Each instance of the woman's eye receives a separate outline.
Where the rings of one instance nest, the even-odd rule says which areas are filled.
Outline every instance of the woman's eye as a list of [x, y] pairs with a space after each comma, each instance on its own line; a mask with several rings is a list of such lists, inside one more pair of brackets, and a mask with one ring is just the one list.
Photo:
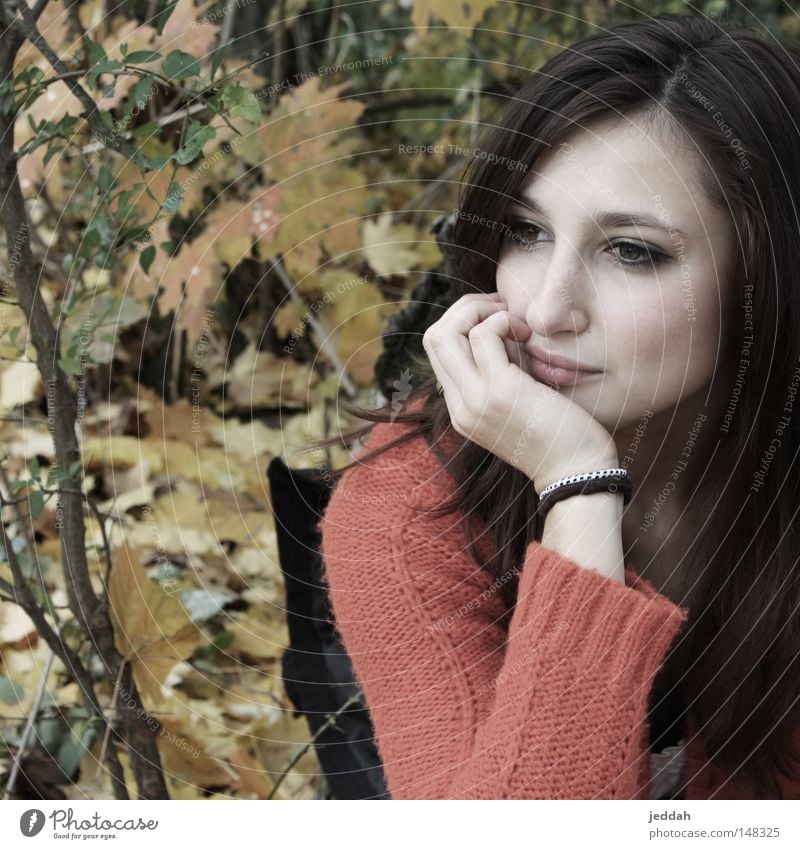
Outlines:
[[537, 236], [544, 231], [532, 222], [519, 219], [510, 222], [508, 226], [504, 229], [504, 238], [509, 242], [523, 249], [530, 249], [537, 240]]
[[[644, 245], [640, 245], [632, 242], [619, 242], [615, 245], [611, 249], [623, 252], [617, 263], [622, 266], [654, 266], [663, 261], [665, 255]], [[631, 251], [634, 257], [631, 257]]]
[[[630, 268], [638, 267], [651, 268], [664, 261], [666, 255], [655, 249], [629, 241], [623, 241], [609, 247], [615, 256], [615, 261], [618, 266]], [[546, 232], [533, 222], [522, 219], [516, 219], [511, 221], [504, 230], [504, 239], [514, 247], [524, 250], [532, 250], [538, 242], [544, 241], [539, 237]]]

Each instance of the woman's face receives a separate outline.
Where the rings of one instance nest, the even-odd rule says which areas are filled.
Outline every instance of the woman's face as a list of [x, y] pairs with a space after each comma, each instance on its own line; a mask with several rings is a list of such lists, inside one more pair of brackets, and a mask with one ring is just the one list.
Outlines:
[[646, 412], [657, 415], [709, 384], [721, 352], [721, 327], [732, 257], [733, 228], [727, 217], [708, 203], [695, 180], [697, 154], [655, 134], [643, 120], [627, 120], [599, 129], [578, 131], [565, 143], [552, 149], [522, 186], [521, 198], [511, 204], [495, 282], [511, 313], [524, 320], [533, 331], [525, 345], [596, 371], [571, 385], [558, 386], [612, 432], [639, 423]]

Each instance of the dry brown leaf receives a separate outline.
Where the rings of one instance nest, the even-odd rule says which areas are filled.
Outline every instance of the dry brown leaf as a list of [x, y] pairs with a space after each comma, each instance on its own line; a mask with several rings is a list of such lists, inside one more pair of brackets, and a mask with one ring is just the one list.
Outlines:
[[83, 440], [83, 456], [84, 470], [98, 471], [107, 466], [129, 469], [145, 462], [153, 474], [164, 470], [164, 447], [130, 436], [114, 436], [108, 437], [90, 436]]
[[122, 544], [112, 551], [112, 568], [109, 583], [110, 612], [116, 647], [122, 656], [131, 662], [135, 679], [144, 705], [149, 708], [159, 707], [163, 700], [161, 685], [176, 662], [189, 656], [200, 643], [202, 635], [177, 599], [148, 578], [134, 551]]
[[198, 741], [186, 738], [183, 734], [172, 729], [170, 721], [167, 717], [161, 717], [162, 728], [155, 737], [164, 769], [175, 783], [186, 783], [200, 788], [228, 784], [232, 779], [230, 772], [217, 760], [209, 756]]
[[267, 772], [261, 767], [246, 747], [242, 744], [231, 758], [231, 764], [240, 777], [231, 783], [231, 789], [244, 798], [261, 799], [268, 799], [274, 787], [274, 782]]
[[232, 454], [261, 463], [271, 457], [281, 453], [283, 442], [281, 428], [271, 428], [258, 420], [244, 422], [233, 419], [217, 420], [221, 423], [207, 428], [208, 435], [218, 444], [222, 446], [227, 454]]
[[208, 376], [211, 387], [226, 383], [225, 399], [230, 408], [228, 412], [235, 410], [250, 410], [255, 407], [301, 408], [306, 406], [319, 379], [318, 374], [307, 364], [297, 362], [294, 358], [278, 356], [268, 351], [258, 350], [255, 344], [251, 343], [223, 373]]

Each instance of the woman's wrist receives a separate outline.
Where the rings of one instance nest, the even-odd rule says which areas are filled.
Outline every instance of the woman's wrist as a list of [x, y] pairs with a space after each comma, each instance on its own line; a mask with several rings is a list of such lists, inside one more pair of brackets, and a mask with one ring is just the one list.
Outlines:
[[616, 451], [608, 451], [603, 453], [591, 454], [581, 457], [573, 457], [567, 462], [556, 464], [551, 467], [537, 469], [536, 475], [530, 475], [537, 493], [541, 493], [546, 487], [565, 477], [619, 467], [618, 455]]
[[623, 501], [620, 493], [600, 492], [571, 497], [553, 505], [544, 522], [541, 544], [557, 552], [584, 568], [592, 569], [604, 576], [625, 584], [625, 572], [621, 528]]

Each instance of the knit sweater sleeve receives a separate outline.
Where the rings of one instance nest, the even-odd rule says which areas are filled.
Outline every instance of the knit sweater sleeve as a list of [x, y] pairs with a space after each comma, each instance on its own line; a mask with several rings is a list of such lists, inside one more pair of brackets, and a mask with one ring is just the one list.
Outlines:
[[499, 591], [502, 580], [477, 567], [465, 549], [460, 515], [428, 516], [430, 504], [450, 494], [447, 474], [437, 474], [420, 448], [421, 437], [392, 450], [346, 472], [334, 490], [320, 525], [323, 561], [337, 627], [367, 701], [390, 794], [394, 799], [501, 798], [548, 799], [646, 799], [649, 770], [648, 698], [656, 674], [688, 611], [675, 605], [628, 567], [625, 586], [534, 541], [527, 547], [520, 576], [518, 600], [507, 627], [502, 624], [505, 607]]

